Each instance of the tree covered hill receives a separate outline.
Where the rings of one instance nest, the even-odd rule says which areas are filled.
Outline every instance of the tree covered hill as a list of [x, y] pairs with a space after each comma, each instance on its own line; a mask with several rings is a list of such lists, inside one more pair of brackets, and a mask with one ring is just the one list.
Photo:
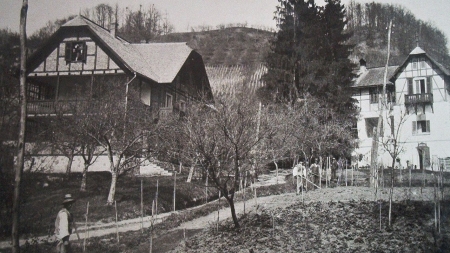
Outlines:
[[361, 4], [353, 0], [346, 6], [348, 23], [347, 28], [353, 34], [348, 43], [356, 45], [352, 54], [353, 60], [358, 61], [361, 57], [367, 61], [368, 67], [385, 66], [387, 47], [387, 39], [388, 35], [387, 28], [390, 20], [394, 21], [391, 36], [391, 56], [390, 65], [396, 65], [401, 64], [410, 52], [418, 45], [437, 61], [447, 67], [450, 67], [450, 58], [447, 44], [448, 40], [445, 34], [432, 24], [418, 19], [408, 10], [400, 5], [373, 3]]
[[[348, 20], [347, 31], [353, 34], [347, 43], [355, 45], [350, 59], [357, 64], [362, 57], [366, 60], [368, 67], [377, 67], [385, 65], [387, 46], [387, 27], [391, 18], [394, 26], [391, 38], [391, 56], [390, 65], [400, 65], [417, 44], [436, 60], [445, 66], [450, 67], [450, 58], [447, 43], [447, 36], [432, 24], [418, 19], [407, 9], [399, 5], [375, 3], [361, 4], [352, 0], [346, 7]], [[257, 64], [262, 63], [270, 48], [270, 41], [275, 37], [273, 32], [244, 27], [230, 27], [197, 32], [175, 33], [162, 36], [155, 40], [163, 42], [181, 42], [185, 41], [202, 55], [206, 65], [223, 65], [227, 66]]]
[[[431, 24], [418, 19], [407, 9], [399, 5], [372, 3], [362, 4], [352, 0], [346, 6], [348, 23], [347, 28], [352, 35], [348, 43], [355, 45], [351, 57], [353, 62], [357, 63], [361, 57], [365, 59], [369, 67], [384, 66], [387, 47], [387, 26], [391, 17], [394, 23], [391, 45], [391, 65], [401, 64], [405, 57], [416, 47], [418, 39], [420, 48], [421, 47], [436, 60], [445, 66], [450, 67], [450, 58], [447, 43], [448, 39], [444, 33]], [[148, 37], [146, 33], [132, 27], [118, 27], [119, 35], [134, 42], [144, 40], [152, 42], [186, 42], [203, 56], [206, 66], [232, 66], [241, 65], [254, 67], [262, 64], [270, 48], [270, 41], [275, 37], [273, 32], [243, 26], [241, 27], [222, 26], [215, 30], [209, 28], [202, 31], [197, 31], [181, 33], [164, 33]], [[73, 15], [67, 18], [48, 22], [47, 25], [30, 36], [28, 45], [30, 52], [35, 50], [54, 32], [58, 29], [61, 24], [74, 17]], [[7, 41], [12, 37], [16, 37], [19, 35], [7, 30], [3, 30], [0, 34], [0, 47], [8, 47]], [[1, 54], [2, 64], [13, 61], [17, 65], [17, 56]], [[100, 24], [104, 23], [104, 19], [96, 20], [93, 15], [89, 15], [91, 19]], [[4, 52], [12, 52], [13, 48]], [[89, 14], [86, 10], [83, 15]]]
[[198, 32], [174, 33], [162, 36], [156, 40], [159, 42], [187, 42], [189, 46], [196, 50], [201, 54], [206, 65], [213, 66], [221, 65], [226, 66], [244, 65], [248, 66], [253, 65], [258, 65], [263, 61], [266, 54], [269, 49], [269, 42], [273, 37], [273, 33], [268, 31], [245, 27], [229, 27], [215, 30], [202, 31]]

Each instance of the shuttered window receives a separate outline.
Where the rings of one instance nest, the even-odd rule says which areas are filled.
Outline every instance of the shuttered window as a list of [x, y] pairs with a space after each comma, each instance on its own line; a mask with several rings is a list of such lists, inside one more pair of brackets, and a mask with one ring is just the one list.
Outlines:
[[413, 87], [413, 79], [411, 78], [409, 78], [407, 79], [408, 83], [408, 95], [410, 95], [414, 94]]
[[432, 85], [432, 79], [429, 75], [426, 79], [427, 85], [427, 93], [431, 94], [432, 92], [432, 88], [433, 90]]
[[412, 124], [412, 131], [413, 135], [419, 135], [425, 133], [430, 133], [430, 121], [428, 120], [424, 120], [420, 121], [413, 121]]

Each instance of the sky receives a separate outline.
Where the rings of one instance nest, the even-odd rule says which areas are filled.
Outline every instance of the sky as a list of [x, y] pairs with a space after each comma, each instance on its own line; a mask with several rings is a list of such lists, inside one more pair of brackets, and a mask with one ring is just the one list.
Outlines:
[[[215, 27], [220, 24], [239, 23], [247, 23], [249, 26], [275, 28], [276, 24], [272, 17], [279, 0], [128, 0], [124, 1], [116, 0], [29, 0], [27, 23], [27, 35], [30, 35], [50, 21], [76, 14], [87, 8], [91, 8], [101, 3], [107, 3], [113, 6], [118, 3], [120, 7], [128, 7], [134, 10], [138, 10], [140, 4], [144, 9], [152, 4], [163, 13], [167, 13], [169, 21], [173, 24], [176, 32], [184, 32], [196, 27], [204, 25]], [[398, 4], [409, 10], [419, 19], [433, 24], [446, 35], [449, 41], [450, 37], [450, 0], [355, 0], [361, 3], [374, 2]], [[0, 0], [0, 28], [8, 28], [14, 32], [19, 32], [19, 17], [22, 0]], [[325, 0], [315, 0], [319, 5]], [[343, 0], [344, 5], [350, 0]], [[450, 49], [450, 40], [447, 47]]]

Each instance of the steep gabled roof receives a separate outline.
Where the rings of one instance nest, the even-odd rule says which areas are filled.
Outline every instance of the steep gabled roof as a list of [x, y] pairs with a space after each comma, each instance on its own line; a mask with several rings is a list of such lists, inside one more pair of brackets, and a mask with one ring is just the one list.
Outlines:
[[[139, 75], [150, 79], [159, 83], [168, 83], [172, 82], [191, 53], [196, 52], [185, 43], [162, 43], [134, 44], [130, 43], [124, 39], [117, 36], [113, 36], [110, 31], [96, 24], [90, 20], [82, 16], [78, 16], [63, 25], [60, 29], [72, 29], [76, 27], [84, 27], [91, 31], [99, 46], [107, 48], [115, 57], [113, 57], [119, 61], [119, 65], [123, 66], [131, 72], [135, 72]], [[38, 50], [35, 54], [39, 54]], [[33, 55], [30, 59], [33, 59]]]
[[[380, 67], [376, 68], [371, 68], [366, 70], [359, 74], [354, 83], [353, 87], [361, 87], [378, 86], [383, 85], [384, 81], [384, 77], [385, 67]], [[399, 66], [390, 66], [388, 67], [387, 78], [387, 84], [393, 84], [390, 80], [393, 75], [398, 67]]]
[[445, 75], [449, 76], [450, 75], [450, 71], [441, 64], [428, 55], [423, 49], [418, 46], [414, 49], [413, 49], [409, 55], [405, 60], [398, 68], [395, 72], [392, 77], [394, 79], [396, 79], [399, 73], [404, 69], [411, 58], [416, 56], [418, 55], [422, 55], [427, 58], [442, 71]]

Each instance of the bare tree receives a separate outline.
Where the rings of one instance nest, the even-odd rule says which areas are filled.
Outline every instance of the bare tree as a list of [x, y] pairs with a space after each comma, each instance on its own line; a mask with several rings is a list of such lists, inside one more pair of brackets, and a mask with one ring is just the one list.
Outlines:
[[[217, 189], [221, 192], [230, 205], [232, 217], [235, 227], [239, 228], [239, 222], [235, 212], [234, 199], [235, 195], [239, 188], [241, 178], [249, 168], [255, 154], [260, 154], [260, 152], [255, 152], [261, 140], [267, 136], [267, 119], [262, 112], [258, 122], [257, 112], [259, 106], [247, 97], [243, 100], [243, 96], [237, 96], [235, 100], [228, 100], [216, 97], [214, 106], [200, 105], [193, 106], [188, 112], [187, 115], [183, 120], [183, 131], [187, 145], [188, 154], [192, 160], [198, 159], [201, 165], [201, 169], [206, 172], [209, 182]], [[259, 131], [256, 130], [259, 123]]]
[[13, 202], [12, 223], [12, 240], [13, 244], [12, 251], [14, 253], [20, 252], [19, 237], [20, 200], [20, 196], [21, 180], [24, 164], [25, 142], [26, 112], [27, 114], [26, 87], [26, 22], [28, 6], [28, 0], [23, 0], [20, 16], [20, 47], [21, 51], [20, 58], [20, 117], [19, 132], [17, 144], [17, 160], [14, 167], [15, 173], [15, 181]]
[[94, 11], [95, 22], [99, 25], [103, 27], [108, 27], [112, 22], [116, 22], [113, 20], [114, 14], [114, 8], [111, 6], [107, 4], [100, 4], [96, 6], [95, 5], [93, 13]]
[[151, 135], [156, 133], [157, 124], [153, 124], [151, 111], [148, 107], [141, 103], [137, 89], [128, 81], [116, 78], [99, 81], [98, 85], [103, 85], [108, 88], [102, 94], [90, 108], [91, 112], [96, 115], [84, 123], [87, 135], [94, 140], [104, 149], [108, 157], [110, 164], [110, 172], [112, 176], [109, 194], [108, 195], [107, 204], [114, 204], [117, 179], [119, 175], [134, 168], [139, 165], [140, 159], [144, 154], [143, 141], [145, 135]]
[[391, 134], [387, 137], [382, 135], [380, 142], [384, 150], [389, 153], [392, 159], [391, 167], [392, 169], [390, 181], [391, 181], [390, 189], [389, 194], [389, 226], [391, 226], [392, 203], [394, 183], [395, 179], [395, 163], [399, 155], [404, 152], [404, 145], [403, 147], [404, 140], [402, 140], [401, 132], [402, 128], [408, 117], [408, 114], [400, 109], [398, 115], [400, 115], [397, 122], [394, 121], [394, 117], [387, 113], [386, 112], [385, 121], [391, 130]]

